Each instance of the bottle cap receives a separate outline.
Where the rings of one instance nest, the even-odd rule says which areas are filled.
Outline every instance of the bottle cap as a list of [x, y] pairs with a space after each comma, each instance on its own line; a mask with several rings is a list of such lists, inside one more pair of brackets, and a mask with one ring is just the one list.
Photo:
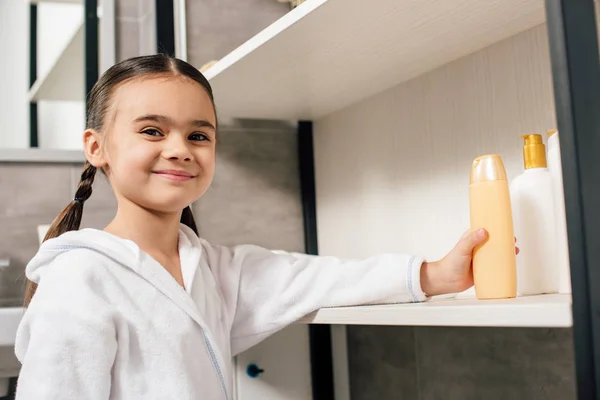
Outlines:
[[500, 156], [495, 154], [488, 154], [476, 158], [473, 162], [471, 170], [470, 179], [471, 184], [489, 181], [500, 180], [506, 180], [507, 176], [503, 162]]
[[557, 129], [552, 129], [547, 131], [548, 137], [550, 137], [557, 133], [558, 133]]
[[527, 134], [520, 137], [524, 139], [523, 155], [524, 159], [524, 165], [525, 169], [538, 168], [546, 168], [547, 166], [545, 147], [542, 140], [542, 136], [539, 134]]

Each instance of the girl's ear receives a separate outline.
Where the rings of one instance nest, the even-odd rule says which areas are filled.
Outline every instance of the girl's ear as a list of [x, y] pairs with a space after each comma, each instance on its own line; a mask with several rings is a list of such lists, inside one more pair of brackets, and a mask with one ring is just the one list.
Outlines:
[[86, 157], [90, 164], [97, 168], [102, 168], [107, 166], [107, 161], [104, 154], [101, 144], [101, 135], [96, 131], [92, 129], [87, 129], [84, 133], [83, 142], [84, 140], [84, 152]]

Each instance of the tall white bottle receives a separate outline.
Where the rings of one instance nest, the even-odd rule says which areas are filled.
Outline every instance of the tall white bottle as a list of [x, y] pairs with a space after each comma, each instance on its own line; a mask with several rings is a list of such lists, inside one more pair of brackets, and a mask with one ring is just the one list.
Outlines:
[[517, 290], [522, 295], [531, 295], [558, 292], [558, 264], [556, 258], [556, 242], [552, 178], [547, 166], [546, 153], [541, 134], [530, 134], [522, 136], [525, 142], [523, 149], [525, 171], [514, 179], [510, 186], [512, 211], [515, 235], [519, 244], [520, 253], [517, 257]]
[[559, 141], [559, 134], [557, 129], [548, 131], [548, 168], [552, 177], [553, 187], [554, 213], [556, 226], [557, 244], [556, 251], [559, 275], [559, 285], [558, 289], [559, 293], [571, 293], [570, 267], [568, 241], [563, 183], [560, 148]]

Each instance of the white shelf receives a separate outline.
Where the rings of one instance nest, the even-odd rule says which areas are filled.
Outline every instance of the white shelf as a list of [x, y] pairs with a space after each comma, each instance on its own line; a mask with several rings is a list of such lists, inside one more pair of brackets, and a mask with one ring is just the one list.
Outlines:
[[449, 0], [445, 1], [425, 0], [308, 0], [284, 16], [226, 56], [205, 72], [213, 87], [220, 115], [237, 118], [302, 119], [316, 119], [387, 89], [544, 22], [545, 18], [544, 0]]
[[77, 4], [82, 4], [82, 0], [30, 0], [28, 1], [32, 4], [47, 3], [58, 3]]
[[495, 327], [572, 327], [571, 295], [554, 295], [528, 296], [519, 297], [512, 299], [495, 300], [459, 299], [432, 299], [428, 302], [413, 304], [386, 305], [353, 307], [331, 308], [322, 309], [300, 320], [300, 323], [325, 324], [362, 325], [442, 326]]
[[50, 69], [44, 76], [39, 77], [29, 91], [29, 97], [30, 101], [51, 100], [59, 100], [82, 101], [85, 99], [84, 78], [84, 33], [83, 25], [81, 23], [59, 55]]
[[[83, 151], [75, 150], [53, 149], [27, 148], [21, 149], [0, 148], [0, 163], [68, 163], [77, 164], [84, 163], [86, 159]], [[2, 266], [1, 259], [0, 261], [0, 267]]]

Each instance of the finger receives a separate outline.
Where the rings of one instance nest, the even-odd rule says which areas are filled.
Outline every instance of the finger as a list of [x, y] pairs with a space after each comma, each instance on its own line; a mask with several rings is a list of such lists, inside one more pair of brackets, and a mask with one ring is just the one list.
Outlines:
[[463, 255], [469, 255], [473, 252], [474, 247], [480, 244], [486, 240], [488, 235], [486, 230], [482, 228], [482, 229], [473, 230], [464, 235], [458, 243], [457, 242], [456, 249]]

